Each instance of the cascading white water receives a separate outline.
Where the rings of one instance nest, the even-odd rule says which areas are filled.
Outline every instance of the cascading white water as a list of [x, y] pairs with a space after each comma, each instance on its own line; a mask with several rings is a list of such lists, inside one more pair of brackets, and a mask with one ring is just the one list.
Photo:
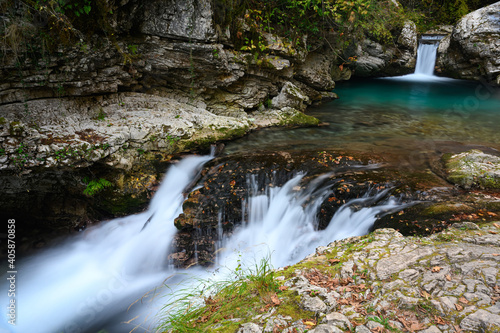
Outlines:
[[[151, 288], [160, 284], [167, 276], [164, 269], [170, 243], [177, 230], [172, 222], [180, 213], [183, 200], [183, 191], [192, 180], [200, 166], [212, 157], [190, 157], [171, 167], [160, 188], [153, 199], [147, 212], [107, 222], [70, 240], [65, 244], [28, 259], [19, 265], [16, 298], [17, 310], [17, 326], [4, 326], [10, 332], [29, 332], [46, 333], [63, 332], [67, 333], [86, 332], [95, 324], [126, 310], [128, 306]], [[3, 284], [1, 297], [8, 295]], [[121, 331], [134, 328], [130, 325]]]
[[415, 74], [420, 75], [425, 75], [432, 76], [434, 73], [434, 69], [436, 60], [437, 50], [440, 43], [420, 43], [417, 52], [417, 61], [415, 70]]
[[395, 77], [380, 78], [386, 80], [416, 82], [446, 82], [453, 81], [452, 79], [435, 76], [434, 71], [437, 56], [437, 52], [440, 41], [444, 36], [440, 35], [422, 35], [417, 51], [417, 55], [415, 71], [413, 74], [404, 75]]
[[[173, 222], [180, 212], [183, 199], [182, 191], [189, 185], [197, 169], [211, 157], [190, 157], [170, 169], [147, 212], [108, 222], [72, 239], [64, 245], [30, 258], [19, 269], [17, 304], [19, 308], [17, 326], [4, 326], [12, 332], [63, 332], [68, 333], [97, 331], [104, 326], [108, 332], [123, 332], [131, 330], [138, 322], [127, 325], [122, 321], [136, 317], [136, 312], [123, 315], [129, 305], [140, 298], [145, 292], [159, 285], [175, 272], [165, 267], [169, 245], [176, 231]], [[373, 224], [378, 214], [401, 209], [401, 205], [392, 200], [370, 207], [383, 199], [387, 193], [354, 200], [339, 209], [325, 230], [317, 231], [316, 214], [320, 204], [330, 191], [328, 186], [320, 186], [325, 176], [319, 178], [304, 189], [300, 186], [303, 176], [299, 175], [289, 181], [282, 187], [267, 188], [264, 193], [257, 193], [257, 186], [251, 185], [248, 201], [248, 219], [229, 239], [221, 240], [222, 248], [216, 261], [230, 270], [242, 263], [252, 264], [270, 256], [274, 266], [278, 267], [294, 263], [313, 251], [316, 247], [344, 237], [365, 234]], [[155, 308], [140, 308], [154, 317]], [[1, 298], [8, 294], [3, 289]], [[196, 274], [209, 274], [198, 270]], [[108, 324], [115, 321], [117, 327]], [[155, 306], [161, 306], [161, 299]], [[141, 328], [137, 332], [146, 331]]]

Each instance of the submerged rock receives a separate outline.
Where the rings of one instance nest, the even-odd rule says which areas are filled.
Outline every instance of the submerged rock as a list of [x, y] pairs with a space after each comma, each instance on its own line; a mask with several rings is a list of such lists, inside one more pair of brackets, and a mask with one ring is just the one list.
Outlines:
[[466, 189], [474, 188], [491, 189], [500, 189], [500, 157], [499, 157], [484, 153], [478, 150], [472, 150], [459, 154], [453, 155], [446, 160], [447, 178], [449, 181]]

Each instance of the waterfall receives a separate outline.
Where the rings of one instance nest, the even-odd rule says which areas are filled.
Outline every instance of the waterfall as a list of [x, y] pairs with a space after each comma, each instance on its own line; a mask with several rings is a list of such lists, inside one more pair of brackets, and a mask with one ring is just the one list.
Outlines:
[[[139, 323], [144, 323], [136, 332], [142, 332], [155, 322], [144, 322], [144, 317], [153, 318], [163, 299], [159, 297], [155, 303], [144, 305], [143, 295], [163, 283], [177, 272], [169, 267], [167, 257], [170, 243], [176, 232], [173, 221], [181, 212], [183, 193], [188, 185], [192, 183], [199, 169], [210, 157], [189, 157], [170, 168], [159, 190], [153, 199], [147, 212], [106, 222], [69, 240], [65, 244], [29, 258], [20, 264], [18, 276], [16, 302], [18, 309], [16, 326], [7, 325], [5, 320], [0, 327], [16, 333], [31, 332], [45, 333], [62, 332], [66, 333], [95, 332], [104, 327], [107, 332], [121, 332], [130, 331]], [[317, 230], [316, 214], [322, 202], [331, 192], [331, 185], [324, 185], [329, 175], [321, 176], [304, 187], [302, 175], [298, 175], [281, 187], [269, 187], [259, 193], [254, 178], [250, 177], [250, 195], [243, 201], [247, 203], [248, 220], [240, 225], [230, 237], [219, 237], [221, 247], [216, 261], [225, 267], [231, 269], [242, 263], [256, 263], [262, 258], [271, 257], [272, 264], [277, 267], [295, 263], [314, 251], [316, 247], [344, 237], [366, 234], [379, 215], [399, 210], [405, 206], [388, 197], [388, 190], [353, 200], [339, 209], [325, 230]], [[2, 282], [1, 303], [5, 307], [8, 285]], [[195, 274], [216, 275], [218, 270], [208, 273], [203, 270], [194, 270]], [[125, 323], [136, 316], [140, 316], [139, 322]]]
[[420, 75], [425, 75], [432, 76], [434, 72], [437, 51], [439, 44], [437, 43], [423, 43], [421, 42], [418, 48], [417, 53], [417, 61], [415, 70], [415, 74]]
[[419, 41], [419, 45], [417, 51], [417, 60], [414, 74], [411, 74], [386, 78], [381, 78], [387, 80], [413, 82], [447, 82], [452, 79], [442, 78], [434, 75], [434, 71], [439, 44], [444, 35], [439, 35], [430, 34], [426, 35], [422, 35]]

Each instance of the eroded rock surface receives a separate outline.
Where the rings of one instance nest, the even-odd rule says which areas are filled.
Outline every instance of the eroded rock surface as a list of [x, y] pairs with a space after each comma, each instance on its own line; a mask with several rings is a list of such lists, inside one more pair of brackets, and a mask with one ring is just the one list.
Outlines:
[[477, 10], [465, 16], [458, 22], [453, 31], [448, 49], [446, 51], [446, 56], [439, 58], [445, 73], [458, 78], [469, 79], [476, 79], [485, 78], [491, 83], [500, 85], [500, 2], [495, 3]]
[[[460, 228], [452, 228], [430, 237], [404, 237], [393, 229], [380, 229], [367, 236], [350, 238], [332, 243], [327, 246], [318, 248], [315, 254], [311, 255], [301, 262], [278, 272], [282, 281], [284, 293], [278, 294], [281, 304], [288, 304], [287, 299], [295, 294], [298, 298], [298, 306], [307, 309], [306, 317], [291, 316], [287, 318], [280, 315], [280, 305], [275, 305], [267, 312], [251, 319], [237, 318], [242, 324], [241, 333], [248, 327], [252, 327], [252, 332], [268, 332], [269, 323], [276, 323], [275, 328], [282, 332], [339, 332], [352, 331], [361, 333], [394, 331], [398, 332], [453, 333], [459, 330], [466, 332], [496, 332], [500, 330], [500, 225], [496, 223], [482, 224], [477, 230], [464, 230]], [[496, 243], [478, 245], [478, 240], [486, 235], [495, 238]], [[399, 264], [391, 264], [397, 256]]]

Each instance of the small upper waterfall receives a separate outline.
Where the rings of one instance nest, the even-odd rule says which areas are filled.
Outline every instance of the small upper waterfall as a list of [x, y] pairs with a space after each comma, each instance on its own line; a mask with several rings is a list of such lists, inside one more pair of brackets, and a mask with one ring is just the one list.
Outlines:
[[384, 78], [382, 79], [390, 80], [412, 82], [445, 82], [451, 80], [451, 79], [440, 77], [434, 75], [434, 69], [436, 61], [438, 47], [440, 42], [444, 37], [443, 35], [431, 34], [424, 34], [419, 40], [419, 45], [417, 51], [417, 61], [414, 73], [400, 76]]
[[441, 35], [423, 35], [419, 42], [419, 46], [417, 52], [417, 61], [415, 70], [415, 74], [420, 75], [425, 75], [432, 76], [434, 73], [434, 69], [435, 65], [438, 46], [440, 41], [444, 37]]

